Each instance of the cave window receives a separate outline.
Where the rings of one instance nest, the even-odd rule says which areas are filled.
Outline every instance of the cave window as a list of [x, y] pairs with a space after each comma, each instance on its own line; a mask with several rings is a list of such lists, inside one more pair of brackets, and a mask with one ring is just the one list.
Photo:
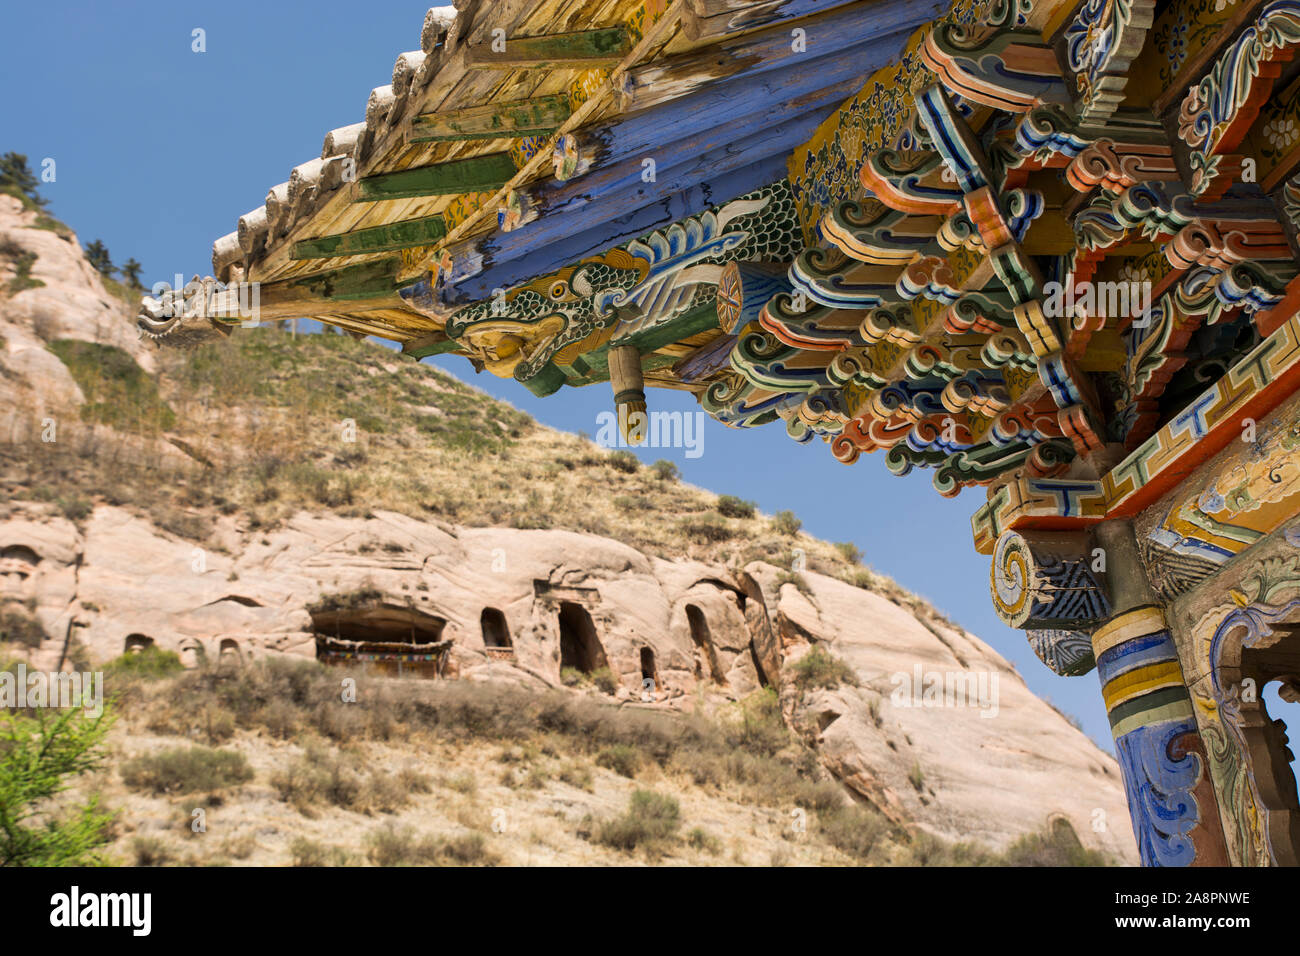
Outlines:
[[693, 604], [687, 604], [686, 611], [692, 641], [695, 647], [695, 678], [703, 678], [707, 666], [708, 677], [716, 683], [723, 683], [706, 617], [701, 609]]
[[561, 669], [571, 668], [587, 674], [607, 666], [607, 659], [596, 632], [595, 626], [587, 609], [576, 603], [564, 602], [560, 605], [559, 620], [561, 658]]
[[34, 569], [40, 560], [39, 556], [31, 549], [21, 545], [12, 545], [0, 550], [0, 575], [6, 575], [11, 574], [23, 581], [30, 577]]
[[224, 664], [239, 664], [242, 660], [240, 648], [238, 642], [230, 638], [221, 640], [219, 651], [219, 663]]
[[124, 654], [130, 654], [140, 653], [155, 645], [153, 638], [138, 633], [134, 633], [127, 636], [125, 641]]
[[486, 607], [481, 614], [481, 628], [484, 645], [489, 648], [507, 649], [512, 647], [512, 642], [506, 619], [502, 611], [496, 608]]
[[640, 649], [640, 665], [643, 688], [650, 689], [644, 682], [648, 680], [653, 682], [653, 690], [657, 691], [659, 687], [655, 664], [655, 655], [653, 649], [647, 646]]

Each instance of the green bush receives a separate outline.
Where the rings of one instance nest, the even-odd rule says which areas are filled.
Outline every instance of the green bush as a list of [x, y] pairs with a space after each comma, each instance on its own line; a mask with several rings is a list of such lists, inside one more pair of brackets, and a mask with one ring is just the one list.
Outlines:
[[645, 790], [636, 790], [631, 796], [627, 811], [621, 816], [602, 822], [597, 830], [596, 839], [598, 843], [629, 852], [640, 846], [652, 846], [662, 844], [675, 834], [680, 825], [680, 806], [674, 798]]
[[855, 673], [844, 661], [825, 650], [819, 645], [814, 645], [808, 652], [791, 666], [795, 684], [799, 689], [826, 688], [833, 689], [842, 684], [857, 686], [859, 682]]
[[777, 533], [788, 536], [792, 536], [798, 533], [802, 527], [802, 522], [792, 511], [785, 510], [775, 513], [772, 520], [774, 529]]
[[718, 498], [716, 506], [718, 512], [725, 517], [742, 518], [748, 519], [754, 517], [756, 510], [756, 503], [731, 495], [723, 495]]
[[128, 761], [121, 770], [123, 781], [131, 788], [158, 794], [184, 794], [201, 791], [212, 791], [244, 783], [253, 778], [253, 772], [242, 753], [203, 747], [170, 749], [157, 754], [140, 756]]
[[57, 866], [90, 865], [104, 862], [97, 849], [109, 841], [113, 815], [101, 812], [95, 799], [83, 805], [52, 810], [51, 799], [67, 788], [66, 778], [96, 770], [104, 760], [99, 746], [112, 721], [107, 708], [98, 718], [88, 718], [82, 709], [55, 711], [41, 708], [32, 715], [14, 711], [0, 711], [0, 866]]
[[733, 746], [761, 756], [771, 756], [792, 743], [790, 733], [781, 715], [779, 697], [773, 688], [765, 688], [749, 695], [738, 703], [736, 717], [728, 727], [728, 742]]
[[111, 677], [122, 676], [154, 680], [172, 676], [186, 669], [175, 652], [149, 645], [137, 652], [125, 654], [114, 659], [104, 666], [105, 675]]
[[862, 554], [859, 548], [853, 542], [839, 542], [834, 544], [834, 547], [845, 560], [851, 564], [855, 565], [860, 563], [862, 558]]
[[659, 459], [650, 466], [652, 472], [657, 479], [665, 481], [676, 481], [680, 476], [680, 472], [677, 465], [672, 461], [664, 459]]

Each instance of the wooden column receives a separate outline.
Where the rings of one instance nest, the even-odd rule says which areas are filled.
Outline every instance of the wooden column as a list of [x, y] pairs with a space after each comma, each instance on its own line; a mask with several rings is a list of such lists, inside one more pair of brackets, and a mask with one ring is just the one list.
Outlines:
[[1143, 866], [1224, 866], [1229, 864], [1218, 805], [1203, 744], [1174, 641], [1161, 608], [1147, 581], [1130, 521], [1107, 521], [1095, 528], [1095, 539], [1105, 556], [1112, 617], [1092, 633], [1093, 652], [1126, 789], [1134, 832]]

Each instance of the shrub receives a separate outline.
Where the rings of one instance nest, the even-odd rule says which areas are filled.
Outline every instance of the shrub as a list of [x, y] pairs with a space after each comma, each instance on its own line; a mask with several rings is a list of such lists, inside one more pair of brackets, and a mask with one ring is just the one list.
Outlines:
[[834, 548], [845, 560], [851, 564], [859, 564], [862, 558], [862, 554], [859, 548], [853, 542], [839, 542], [834, 544]]
[[914, 789], [921, 793], [924, 787], [924, 775], [918, 763], [914, 763], [908, 773], [907, 779]]
[[368, 859], [377, 866], [420, 865], [494, 865], [500, 858], [489, 850], [481, 833], [465, 833], [449, 837], [419, 836], [409, 827], [399, 829], [391, 825], [369, 832], [365, 838]]
[[619, 680], [607, 666], [592, 671], [588, 676], [592, 684], [603, 693], [612, 695], [616, 693], [620, 685]]
[[792, 536], [798, 533], [802, 527], [802, 521], [790, 510], [783, 510], [772, 516], [773, 528], [777, 533], [788, 536]]
[[814, 645], [808, 652], [791, 666], [794, 678], [795, 685], [801, 689], [826, 688], [834, 689], [842, 683], [852, 686], [858, 686], [858, 680], [854, 671], [844, 661], [825, 650], [819, 645]]
[[608, 769], [630, 779], [634, 778], [641, 762], [641, 755], [635, 747], [623, 744], [615, 744], [605, 748], [597, 755], [596, 765]]
[[347, 864], [348, 854], [344, 849], [319, 843], [303, 837], [297, 837], [290, 843], [290, 851], [293, 867], [310, 867], [343, 866]]
[[61, 496], [56, 499], [55, 504], [66, 518], [74, 523], [82, 521], [94, 511], [94, 504], [87, 498], [78, 494]]
[[589, 791], [593, 790], [594, 778], [591, 769], [584, 764], [572, 761], [563, 765], [557, 775], [559, 779], [565, 783], [583, 790]]
[[688, 519], [683, 521], [680, 526], [681, 533], [689, 538], [711, 542], [717, 542], [727, 540], [733, 537], [735, 533], [725, 522], [720, 519], [706, 516], [698, 519]]
[[716, 506], [718, 512], [725, 517], [752, 519], [756, 512], [756, 503], [731, 495], [723, 495], [718, 498]]
[[37, 618], [32, 614], [23, 610], [5, 610], [0, 613], [0, 642], [10, 642], [27, 648], [37, 648], [46, 638], [46, 632]]
[[244, 783], [253, 778], [253, 772], [242, 753], [202, 747], [168, 749], [160, 753], [137, 757], [124, 764], [121, 773], [125, 784], [134, 789], [160, 794], [185, 794], [200, 791], [211, 791]]
[[663, 843], [675, 834], [680, 825], [680, 807], [677, 801], [671, 797], [645, 790], [635, 790], [631, 797], [627, 811], [621, 816], [602, 822], [597, 830], [596, 839], [598, 843], [629, 852], [639, 846], [654, 846]]
[[858, 805], [852, 805], [819, 814], [819, 824], [822, 835], [832, 846], [861, 861], [868, 860], [887, 836], [888, 826], [883, 817], [875, 811]]
[[172, 845], [158, 837], [137, 836], [131, 840], [131, 850], [135, 866], [142, 867], [155, 867], [169, 865], [177, 860], [177, 853]]
[[687, 844], [694, 849], [700, 850], [715, 856], [722, 852], [722, 841], [698, 826], [688, 832], [686, 836]]
[[650, 466], [652, 472], [656, 478], [662, 481], [673, 481], [678, 480], [680, 476], [680, 472], [676, 463], [665, 459], [659, 459]]
[[149, 680], [153, 680], [173, 676], [185, 669], [177, 653], [150, 645], [137, 652], [124, 654], [105, 665], [104, 670], [106, 676], [115, 677], [134, 677]]
[[613, 451], [608, 457], [607, 463], [616, 470], [628, 474], [633, 474], [637, 472], [640, 466], [639, 459], [632, 452], [624, 450]]
[[773, 688], [766, 688], [751, 694], [738, 703], [738, 716], [728, 729], [728, 742], [732, 745], [762, 756], [771, 756], [789, 744], [791, 738], [780, 712], [779, 698]]
[[1067, 820], [1059, 818], [1054, 820], [1046, 832], [1023, 835], [1003, 853], [1003, 864], [1010, 866], [1032, 866], [1093, 867], [1109, 865], [1110, 861], [1102, 852], [1083, 847], [1073, 827]]

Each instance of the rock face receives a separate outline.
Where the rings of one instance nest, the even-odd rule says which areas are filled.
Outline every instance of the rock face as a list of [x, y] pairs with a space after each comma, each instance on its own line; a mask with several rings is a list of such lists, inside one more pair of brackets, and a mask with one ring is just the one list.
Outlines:
[[66, 368], [46, 347], [46, 343], [64, 338], [81, 339], [122, 348], [147, 370], [152, 369], [152, 358], [129, 323], [123, 321], [123, 303], [107, 291], [98, 273], [88, 263], [75, 236], [65, 237], [50, 229], [37, 227], [39, 218], [36, 212], [24, 212], [18, 199], [0, 193], [0, 288], [15, 279], [18, 260], [31, 257], [27, 286], [5, 296], [0, 312], [0, 409], [0, 428], [12, 420], [12, 411], [20, 408], [52, 411], [81, 402], [80, 390]]
[[[248, 528], [238, 515], [210, 515], [216, 529], [203, 546], [180, 538], [131, 511], [101, 503], [74, 524], [52, 505], [10, 501], [0, 520], [0, 611], [34, 615], [47, 639], [29, 652], [30, 664], [49, 670], [83, 657], [97, 665], [143, 644], [174, 650], [190, 666], [220, 657], [289, 654], [309, 657], [352, 640], [420, 651], [428, 641], [448, 642], [441, 677], [559, 686], [565, 668], [597, 673], [599, 684], [628, 705], [690, 709], [722, 704], [769, 686], [779, 692], [784, 715], [838, 779], [899, 823], [999, 847], [1064, 815], [1087, 845], [1136, 862], [1118, 766], [1062, 716], [1031, 693], [1012, 667], [980, 639], [870, 591], [809, 571], [795, 578], [759, 561], [740, 567], [655, 557], [610, 538], [566, 531], [466, 527], [376, 510], [368, 518], [304, 511], [272, 531]], [[0, 196], [0, 240], [37, 255], [29, 273], [46, 285], [0, 295], [0, 410], [76, 407], [82, 400], [75, 381], [46, 343], [67, 337], [119, 346], [149, 368], [121, 305], [113, 302], [74, 244], [42, 228], [9, 197]], [[815, 649], [847, 664], [853, 683], [805, 680], [798, 663]], [[0, 420], [0, 440], [21, 445]]]
[[[43, 667], [57, 667], [69, 632], [100, 663], [144, 642], [175, 650], [188, 664], [222, 655], [316, 654], [318, 638], [334, 636], [316, 625], [308, 608], [331, 596], [361, 593], [368, 607], [411, 608], [443, 623], [441, 638], [453, 642], [444, 676], [472, 680], [505, 679], [542, 686], [561, 684], [561, 661], [579, 653], [581, 636], [568, 618], [589, 616], [602, 663], [607, 662], [621, 698], [689, 709], [705, 699], [740, 698], [767, 683], [778, 685], [788, 714], [836, 776], [899, 822], [915, 821], [943, 836], [1002, 845], [1060, 815], [1068, 818], [1087, 844], [1134, 859], [1121, 782], [1115, 762], [1030, 691], [1003, 657], [972, 635], [921, 619], [878, 595], [815, 573], [804, 574], [808, 594], [778, 579], [778, 569], [758, 562], [742, 570], [652, 558], [611, 539], [562, 531], [462, 528], [381, 512], [368, 519], [305, 513], [275, 532], [242, 532], [230, 518], [218, 529], [222, 549], [205, 551], [115, 507], [97, 507], [80, 529], [34, 504], [0, 525], [0, 594], [32, 602], [50, 638], [37, 655]], [[816, 644], [850, 665], [860, 685], [799, 689], [792, 666]], [[484, 622], [486, 608], [504, 616], [510, 646], [507, 650]]]

